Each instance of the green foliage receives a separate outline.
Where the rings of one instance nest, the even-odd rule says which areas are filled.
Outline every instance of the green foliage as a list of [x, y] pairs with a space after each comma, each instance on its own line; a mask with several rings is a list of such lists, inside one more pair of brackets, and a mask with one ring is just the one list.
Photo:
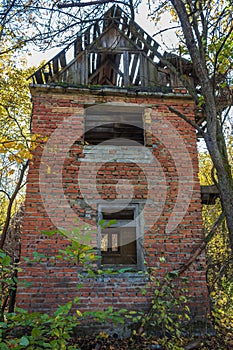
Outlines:
[[[232, 274], [233, 264], [233, 259], [231, 250], [229, 246], [229, 237], [225, 221], [223, 221], [207, 244], [206, 250], [207, 258], [207, 279], [209, 287], [211, 300], [211, 307], [213, 322], [218, 334], [224, 334], [224, 341], [227, 343], [232, 336], [233, 322], [233, 278]], [[222, 211], [219, 200], [217, 200], [215, 205], [204, 205], [202, 213], [203, 217], [204, 228], [207, 235], [210, 230]], [[210, 157], [206, 154], [201, 153], [199, 156], [199, 167], [200, 171], [199, 176], [202, 185], [208, 185], [213, 183], [211, 175], [212, 163]], [[228, 141], [229, 160], [231, 165], [233, 160], [232, 143], [232, 138], [230, 137]]]
[[[2, 310], [2, 316], [0, 326], [0, 344], [2, 349], [10, 349], [13, 347], [17, 349], [77, 349], [77, 345], [71, 345], [71, 340], [74, 336], [74, 329], [79, 326], [81, 320], [90, 319], [96, 322], [100, 322], [124, 323], [124, 317], [125, 309], [114, 311], [110, 306], [107, 310], [99, 311], [89, 311], [82, 313], [75, 307], [79, 302], [78, 296], [71, 301], [58, 307], [52, 316], [47, 314], [35, 313], [30, 313], [22, 309], [16, 309], [16, 313], [7, 313]], [[69, 244], [64, 250], [60, 250], [58, 255], [49, 257], [52, 260], [59, 259], [71, 262], [70, 263], [79, 265], [87, 269], [87, 273], [88, 277], [95, 277], [97, 274], [108, 273], [101, 270], [95, 270], [91, 269], [93, 262], [100, 258], [96, 255], [96, 251], [87, 243], [91, 241], [91, 234], [80, 235], [80, 228], [74, 228], [71, 233], [64, 230], [59, 233], [65, 237], [72, 237]], [[1, 281], [0, 288], [1, 295], [7, 296], [12, 288], [15, 287], [15, 281], [12, 277], [12, 271], [20, 268], [16, 267], [12, 268], [10, 256], [0, 250]], [[43, 262], [48, 256], [34, 251], [32, 260], [24, 259], [30, 264]], [[56, 234], [57, 230], [52, 232], [46, 232], [50, 236]], [[77, 291], [82, 287], [82, 283], [78, 283], [77, 287]], [[86, 232], [89, 228], [85, 227]], [[5, 302], [3, 298], [2, 304]], [[16, 328], [19, 331], [15, 332]]]
[[[30, 313], [22, 309], [16, 309], [14, 313], [5, 313], [0, 323], [0, 344], [2, 349], [69, 349], [79, 349], [75, 343], [74, 335], [77, 328], [85, 320], [107, 324], [124, 324], [127, 318], [134, 323], [140, 322], [144, 328], [152, 328], [159, 332], [160, 338], [160, 343], [167, 349], [182, 349], [181, 324], [188, 321], [187, 290], [185, 287], [185, 282], [182, 282], [182, 287], [177, 290], [177, 286], [173, 280], [178, 276], [176, 271], [166, 275], [163, 281], [155, 277], [156, 271], [152, 269], [148, 277], [151, 281], [146, 288], [142, 290], [142, 294], [147, 293], [147, 288], [155, 288], [151, 311], [148, 315], [134, 310], [129, 311], [126, 309], [114, 310], [111, 306], [104, 310], [91, 310], [82, 313], [77, 307], [79, 303], [79, 299], [78, 295], [71, 301], [63, 305], [58, 306], [53, 315], [43, 314], [38, 312]], [[80, 235], [80, 229], [74, 229], [72, 232], [72, 238], [70, 244], [56, 256], [51, 258], [62, 259], [74, 263], [83, 267], [88, 266], [87, 273], [88, 277], [96, 277], [96, 275], [104, 273], [117, 273], [110, 270], [111, 271], [94, 270], [90, 268], [92, 262], [99, 258], [93, 250], [91, 246], [87, 244], [91, 237]], [[10, 258], [2, 251], [0, 256], [4, 274], [2, 280], [11, 288], [12, 279], [8, 274], [11, 269], [11, 265]], [[28, 261], [30, 264], [43, 262], [47, 258], [45, 255], [35, 252], [34, 259]], [[77, 292], [82, 287], [82, 283], [77, 284]], [[61, 232], [67, 238], [68, 232]], [[47, 233], [52, 236], [56, 231]], [[91, 257], [94, 253], [95, 258]]]
[[[19, 53], [14, 52], [6, 54], [0, 55], [0, 247], [3, 248], [10, 222], [11, 217], [17, 212], [24, 199], [24, 186], [26, 178], [26, 172], [28, 160], [32, 158], [32, 152], [42, 140], [40, 135], [35, 134], [31, 135], [30, 128], [32, 103], [29, 88], [29, 83], [27, 78], [33, 70], [32, 68], [26, 68], [26, 62]], [[0, 42], [0, 51], [5, 49], [1, 47], [1, 39]]]
[[[31, 157], [30, 146], [31, 136], [29, 135], [31, 104], [28, 83], [26, 78], [31, 70], [25, 68], [25, 62], [18, 62], [13, 54], [0, 56], [0, 190], [0, 235], [6, 219], [8, 204], [20, 175], [22, 165], [27, 159]], [[18, 207], [17, 203], [22, 201], [19, 193], [12, 211], [16, 211], [14, 207]]]
[[2, 250], [0, 250], [0, 301], [1, 303], [0, 308], [1, 306], [0, 313], [0, 320], [3, 320], [4, 316], [4, 314], [7, 304], [8, 299], [11, 291], [15, 289], [17, 284], [17, 279], [15, 276], [15, 272], [20, 270], [17, 264], [12, 264], [10, 256], [9, 256]]
[[219, 333], [223, 333], [225, 337], [226, 342], [232, 338], [233, 322], [233, 281], [228, 281], [225, 277], [221, 278], [221, 283], [220, 288], [215, 291], [211, 292], [211, 299], [213, 307], [212, 315], [213, 315], [215, 327]]
[[14, 347], [14, 349], [23, 349], [27, 348], [28, 350], [39, 349], [68, 349], [70, 350], [79, 348], [74, 345], [70, 345], [70, 340], [73, 336], [74, 328], [79, 324], [77, 316], [69, 314], [72, 306], [72, 302], [69, 302], [63, 306], [59, 306], [52, 316], [46, 314], [42, 314], [37, 312], [33, 313], [28, 313], [27, 311], [17, 308], [16, 313], [6, 314], [6, 322], [0, 322], [0, 344], [6, 346], [6, 349], [10, 349]]
[[[158, 343], [163, 346], [163, 349], [182, 350], [185, 339], [185, 333], [187, 333], [188, 326], [190, 319], [190, 311], [188, 305], [189, 299], [188, 295], [187, 282], [186, 278], [178, 278], [178, 271], [172, 271], [166, 274], [163, 279], [157, 277], [156, 269], [151, 269], [149, 276], [149, 282], [147, 288], [142, 290], [142, 294], [146, 294], [148, 291], [154, 290], [154, 295], [152, 301], [151, 309], [145, 314], [134, 311], [129, 312], [125, 317], [133, 319], [131, 320], [140, 325], [139, 330], [143, 329], [147, 335], [151, 333], [153, 334], [157, 334], [158, 338]], [[139, 336], [136, 330], [133, 331], [134, 336]]]
[[[55, 257], [64, 261], [68, 261], [73, 264], [77, 265], [81, 265], [87, 268], [89, 266], [93, 265], [99, 258], [96, 253], [96, 250], [92, 248], [90, 244], [92, 237], [92, 232], [87, 224], [82, 226], [83, 227], [73, 228], [72, 232], [64, 230], [58, 232], [63, 236], [70, 238], [70, 245], [66, 246], [65, 250], [59, 250], [59, 254]], [[80, 231], [85, 232], [85, 234], [80, 233]]]
[[127, 313], [127, 309], [113, 310], [113, 308], [112, 307], [108, 307], [106, 310], [102, 311], [88, 311], [83, 314], [84, 317], [88, 317], [90, 316], [96, 321], [101, 323], [105, 323], [110, 322], [116, 324], [114, 325], [120, 324], [124, 324], [125, 320], [125, 314]]
[[[190, 319], [190, 311], [188, 305], [188, 292], [186, 284], [186, 280], [180, 280], [181, 286], [177, 287], [177, 281], [174, 280], [175, 274], [166, 274], [164, 280], [156, 279], [155, 283], [157, 287], [154, 291], [154, 297], [152, 301], [152, 313], [150, 321], [150, 326], [153, 326], [160, 333], [161, 343], [166, 349], [171, 349], [176, 350], [183, 349], [182, 344], [182, 335], [181, 331], [187, 327], [187, 323]], [[152, 281], [155, 279], [151, 276]]]

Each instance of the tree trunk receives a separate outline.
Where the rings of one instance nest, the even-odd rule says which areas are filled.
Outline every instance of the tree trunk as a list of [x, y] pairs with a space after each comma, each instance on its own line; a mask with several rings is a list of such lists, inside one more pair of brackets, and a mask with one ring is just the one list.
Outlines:
[[[211, 81], [205, 58], [205, 52], [197, 23], [193, 19], [192, 15], [188, 14], [184, 1], [180, 0], [172, 0], [170, 1], [175, 9], [180, 20], [187, 47], [192, 60], [194, 69], [199, 80], [199, 84], [201, 87], [201, 92], [204, 98], [203, 110], [205, 112], [207, 124], [207, 129], [204, 138], [211, 158], [217, 173], [218, 184], [222, 208], [224, 212], [229, 233], [229, 239], [232, 252], [233, 250], [233, 179], [231, 169], [228, 158], [224, 137], [218, 117], [217, 110], [215, 86], [214, 82]], [[195, 31], [196, 38], [194, 35]]]
[[222, 208], [225, 214], [227, 226], [229, 231], [229, 239], [232, 252], [233, 250], [233, 180], [231, 174], [229, 174], [229, 170], [228, 166], [229, 166], [228, 160], [226, 155], [221, 154], [219, 150], [219, 146], [216, 139], [215, 140], [209, 135], [207, 129], [207, 134], [205, 138], [206, 144], [210, 155], [217, 173], [218, 182], [218, 186], [220, 194], [220, 197]]

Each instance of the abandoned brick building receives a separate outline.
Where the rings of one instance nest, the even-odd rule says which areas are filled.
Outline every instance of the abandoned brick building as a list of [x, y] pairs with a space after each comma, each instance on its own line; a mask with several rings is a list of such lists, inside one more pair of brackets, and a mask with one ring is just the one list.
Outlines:
[[[50, 312], [79, 294], [81, 310], [114, 308], [147, 309], [150, 304], [150, 293], [145, 294], [140, 291], [147, 283], [147, 271], [152, 267], [156, 268], [156, 275], [162, 278], [166, 272], [177, 270], [189, 260], [203, 239], [203, 231], [201, 213], [201, 193], [198, 178], [198, 164], [195, 129], [168, 108], [172, 107], [190, 118], [194, 118], [194, 102], [174, 73], [166, 65], [164, 60], [158, 60], [158, 44], [134, 22], [130, 20], [118, 6], [113, 6], [102, 18], [91, 25], [89, 29], [77, 36], [76, 40], [33, 74], [31, 88], [33, 105], [32, 132], [45, 137], [43, 143], [35, 150], [29, 168], [21, 249], [21, 257], [31, 258], [35, 252], [53, 257], [70, 242], [61, 235], [48, 236], [43, 232], [59, 228], [71, 233], [73, 228], [79, 228], [79, 234], [85, 236], [88, 232], [91, 236], [89, 243], [100, 257], [96, 263], [96, 269], [111, 268], [120, 272], [116, 274], [100, 274], [93, 279], [83, 273], [81, 290], [77, 291], [76, 285], [80, 282], [81, 267], [64, 261], [52, 261], [43, 257], [41, 262], [31, 264], [22, 260], [22, 270], [18, 280], [32, 282], [30, 286], [18, 288], [17, 305], [32, 311]], [[188, 286], [192, 300], [192, 315], [204, 316], [208, 307], [205, 256], [203, 251], [184, 273], [188, 280]], [[191, 75], [191, 67], [187, 64], [184, 68], [184, 74]], [[110, 226], [98, 224], [102, 219], [106, 222], [113, 219]], [[85, 223], [92, 229], [86, 231]]]

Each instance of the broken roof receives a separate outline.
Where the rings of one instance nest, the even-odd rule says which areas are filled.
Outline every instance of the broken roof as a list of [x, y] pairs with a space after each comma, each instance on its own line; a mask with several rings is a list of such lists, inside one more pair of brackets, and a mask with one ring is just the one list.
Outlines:
[[162, 56], [158, 51], [160, 45], [134, 21], [118, 6], [114, 5], [104, 14], [102, 18], [95, 21], [85, 32], [77, 34], [77, 39], [65, 48], [38, 70], [31, 76], [34, 84], [63, 84], [69, 86], [96, 86], [133, 87], [144, 88], [149, 87], [162, 88], [180, 87], [182, 84], [175, 75], [157, 59]]

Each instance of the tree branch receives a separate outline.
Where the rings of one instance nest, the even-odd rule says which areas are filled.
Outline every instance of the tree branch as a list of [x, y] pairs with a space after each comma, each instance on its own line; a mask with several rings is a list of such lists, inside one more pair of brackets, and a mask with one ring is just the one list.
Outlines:
[[177, 110], [174, 108], [170, 106], [168, 106], [169, 110], [173, 113], [174, 113], [178, 116], [184, 120], [197, 130], [204, 138], [205, 136], [205, 134], [201, 127], [189, 118], [182, 113]]
[[233, 30], [233, 26], [232, 26], [222, 42], [215, 55], [214, 64], [214, 75], [213, 88], [215, 88], [216, 84], [216, 77], [217, 65], [220, 53], [221, 53], [222, 49], [223, 49], [226, 42], [229, 38]]
[[11, 216], [12, 207], [15, 199], [21, 186], [24, 176], [26, 170], [28, 166], [28, 160], [22, 167], [19, 179], [17, 183], [14, 191], [11, 197], [10, 198], [7, 210], [6, 218], [1, 236], [0, 245], [0, 249], [3, 249], [4, 244], [6, 239], [7, 233], [9, 227]]
[[212, 239], [215, 232], [222, 222], [225, 216], [224, 212], [223, 211], [213, 225], [210, 231], [203, 241], [197, 248], [192, 256], [178, 271], [178, 275], [177, 277], [183, 274], [188, 268], [196, 259], [201, 253], [205, 248], [207, 243]]
[[1, 192], [3, 193], [7, 196], [8, 200], [10, 200], [10, 196], [4, 189], [0, 189], [0, 193]]
[[196, 103], [198, 102], [198, 98], [196, 90], [184, 76], [169, 60], [170, 59], [166, 59], [166, 55], [165, 57], [166, 51], [164, 55], [160, 54], [159, 51], [156, 51], [155, 54], [158, 59], [170, 69], [172, 73], [174, 73], [180, 80], [184, 85], [184, 86], [188, 91], [193, 98]]
[[175, 25], [175, 26], [170, 27], [162, 29], [163, 30], [157, 31], [156, 32], [156, 33], [152, 35], [153, 38], [163, 33], [164, 32], [171, 30], [173, 30], [181, 27], [179, 25]]
[[59, 9], [63, 8], [67, 8], [76, 7], [80, 8], [88, 6], [99, 5], [111, 3], [119, 3], [127, 6], [131, 6], [129, 5], [123, 1], [117, 0], [118, 1], [108, 0], [99, 0], [97, 1], [91, 1], [83, 3], [78, 2], [74, 2], [65, 4], [58, 4], [57, 6]]
[[[207, 243], [210, 241], [214, 234], [216, 230], [219, 226], [223, 220], [225, 216], [226, 215], [222, 212], [212, 227], [212, 228], [206, 237], [203, 241], [197, 248], [189, 260], [185, 263], [177, 270], [173, 271], [176, 272], [170, 271], [170, 274], [175, 277], [173, 278], [175, 279], [181, 276], [197, 258], [202, 252], [205, 248]], [[153, 315], [153, 309], [152, 306], [144, 317], [144, 321], [145, 320], [149, 321], [150, 319]], [[143, 332], [145, 325], [143, 327], [142, 323], [139, 328], [139, 335]], [[160, 289], [161, 288], [165, 285], [166, 285], [166, 281], [160, 285]]]

